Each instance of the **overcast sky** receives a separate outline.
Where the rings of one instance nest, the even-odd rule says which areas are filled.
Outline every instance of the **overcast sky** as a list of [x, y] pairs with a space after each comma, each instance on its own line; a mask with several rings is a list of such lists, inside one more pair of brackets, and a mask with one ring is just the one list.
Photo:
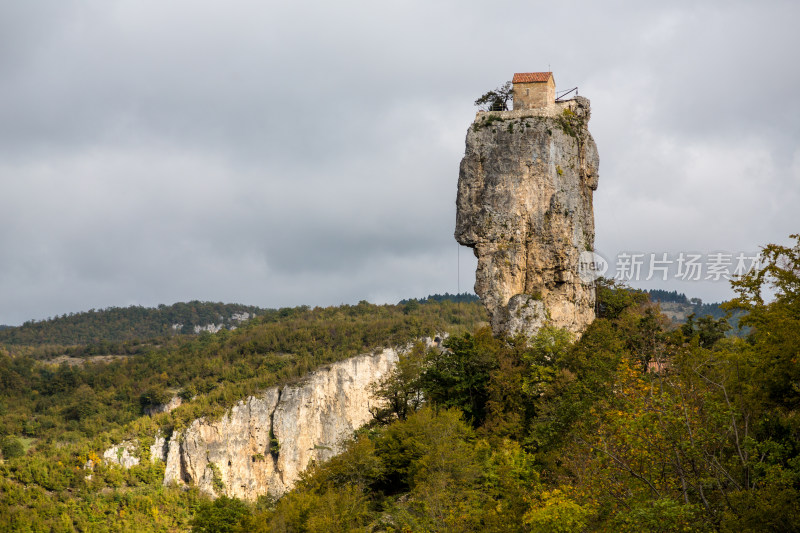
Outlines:
[[[612, 261], [620, 253], [748, 253], [800, 230], [800, 70], [798, 66], [800, 3], [788, 1], [588, 2], [357, 0], [307, 2], [164, 0], [58, 0], [0, 3], [0, 325], [94, 308], [201, 300], [247, 303], [267, 307], [353, 303], [363, 299], [378, 303], [458, 289], [458, 247], [453, 238], [457, 176], [467, 128], [474, 117], [474, 99], [519, 72], [553, 70], [559, 90], [575, 87], [592, 101], [591, 129], [600, 150], [600, 185], [595, 197], [596, 251]], [[675, 289], [711, 302], [731, 296], [727, 281], [679, 281], [634, 281], [635, 286]], [[461, 248], [460, 290], [472, 290], [475, 262], [470, 249]]]

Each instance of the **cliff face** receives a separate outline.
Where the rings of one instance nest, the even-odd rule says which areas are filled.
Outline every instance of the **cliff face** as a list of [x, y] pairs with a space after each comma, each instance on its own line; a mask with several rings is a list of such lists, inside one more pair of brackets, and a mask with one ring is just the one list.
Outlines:
[[311, 461], [322, 462], [341, 452], [343, 441], [351, 437], [353, 432], [371, 419], [370, 406], [374, 406], [370, 387], [389, 373], [399, 357], [395, 349], [384, 349], [381, 353], [363, 355], [332, 364], [310, 374], [301, 384], [269, 389], [257, 397], [250, 397], [240, 402], [219, 420], [197, 419], [185, 430], [173, 435], [168, 442], [159, 438], [151, 449], [152, 457], [166, 462], [164, 483], [192, 483], [208, 494], [233, 496], [251, 500], [268, 493], [276, 497], [291, 489], [301, 473]]
[[589, 99], [578, 97], [543, 109], [479, 113], [467, 134], [465, 155], [461, 163], [458, 187], [455, 239], [461, 244], [472, 247], [478, 260], [475, 289], [487, 308], [495, 334], [535, 333], [546, 322], [579, 334], [594, 318], [595, 291], [592, 278], [580, 275], [581, 253], [594, 250], [593, 192], [598, 186], [598, 156], [596, 146], [587, 128], [590, 112]]

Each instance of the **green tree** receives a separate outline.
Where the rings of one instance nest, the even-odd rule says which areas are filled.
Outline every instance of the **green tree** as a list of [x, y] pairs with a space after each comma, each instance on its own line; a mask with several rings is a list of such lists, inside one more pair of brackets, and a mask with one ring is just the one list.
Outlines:
[[8, 435], [0, 439], [0, 451], [5, 459], [12, 459], [24, 455], [24, 447], [20, 440], [13, 436]]
[[540, 494], [537, 503], [524, 515], [524, 522], [532, 533], [568, 533], [585, 530], [589, 517], [592, 513], [591, 509], [580, 505], [558, 489], [551, 491], [545, 491]]
[[713, 347], [717, 342], [725, 337], [725, 333], [730, 329], [730, 325], [724, 317], [716, 320], [710, 315], [706, 315], [697, 319], [697, 325], [699, 341], [700, 346], [707, 348]]
[[[732, 285], [738, 296], [724, 306], [727, 310], [740, 309], [748, 314], [740, 320], [740, 325], [752, 327], [748, 340], [760, 357], [759, 371], [756, 377], [772, 400], [787, 408], [795, 409], [800, 407], [800, 322], [800, 234], [795, 234], [790, 237], [796, 241], [792, 247], [773, 244], [766, 245], [762, 251], [762, 265], [740, 278], [732, 281]], [[764, 293], [768, 291], [774, 292], [774, 301], [765, 302]]]
[[508, 110], [508, 104], [512, 97], [513, 89], [511, 80], [493, 90], [486, 92], [474, 102], [474, 105], [479, 106], [485, 106], [486, 109], [490, 111], [501, 111]]
[[485, 418], [487, 401], [489, 397], [488, 386], [491, 373], [497, 365], [496, 353], [501, 345], [501, 341], [493, 337], [490, 329], [486, 327], [479, 330], [473, 335], [468, 334], [458, 337], [450, 337], [444, 343], [445, 349], [440, 352], [430, 351], [420, 381], [425, 398], [435, 405], [448, 408], [457, 407], [463, 411], [467, 419], [477, 426], [481, 424]]
[[142, 408], [145, 409], [167, 403], [171, 398], [171, 393], [161, 384], [155, 384], [143, 392], [142, 392], [139, 398], [139, 402]]
[[381, 401], [371, 409], [372, 415], [379, 422], [386, 423], [396, 419], [405, 420], [409, 414], [414, 412], [422, 405], [423, 397], [420, 378], [426, 355], [425, 345], [421, 342], [417, 342], [410, 350], [399, 355], [397, 364], [387, 377], [382, 380], [373, 387], [374, 396]]
[[613, 279], [601, 277], [595, 281], [596, 289], [596, 300], [597, 316], [601, 318], [615, 319], [619, 317], [625, 309], [642, 304], [647, 301], [647, 296], [644, 292], [632, 289], [624, 284]]
[[212, 501], [201, 501], [191, 522], [192, 532], [203, 533], [232, 533], [250, 531], [249, 519], [251, 512], [247, 504], [236, 498], [230, 498], [223, 495]]

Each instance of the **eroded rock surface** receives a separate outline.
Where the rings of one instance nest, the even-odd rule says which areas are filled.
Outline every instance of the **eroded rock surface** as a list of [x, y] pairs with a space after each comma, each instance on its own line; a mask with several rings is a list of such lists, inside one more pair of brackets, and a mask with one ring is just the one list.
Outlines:
[[343, 443], [352, 436], [353, 432], [371, 419], [370, 408], [375, 406], [371, 386], [387, 375], [395, 365], [398, 358], [397, 350], [389, 348], [375, 354], [362, 355], [329, 365], [312, 373], [299, 384], [270, 388], [263, 393], [241, 401], [219, 420], [197, 419], [186, 429], [173, 435], [167, 442], [157, 439], [151, 450], [154, 460], [162, 460], [166, 463], [164, 483], [193, 484], [212, 496], [225, 495], [251, 500], [265, 494], [279, 496], [291, 489], [301, 473], [311, 461], [322, 462], [341, 452]]
[[139, 464], [140, 461], [136, 454], [138, 443], [134, 441], [123, 441], [123, 442], [104, 451], [102, 458], [103, 461], [110, 464], [117, 464], [125, 468], [130, 468]]
[[580, 334], [594, 318], [595, 292], [592, 278], [580, 277], [581, 252], [594, 250], [593, 191], [597, 189], [599, 160], [595, 143], [587, 128], [590, 115], [589, 99], [577, 98], [540, 109], [479, 113], [467, 134], [465, 155], [461, 162], [457, 201], [456, 241], [473, 248], [478, 261], [475, 289], [489, 312], [495, 334], [533, 334], [546, 323]]

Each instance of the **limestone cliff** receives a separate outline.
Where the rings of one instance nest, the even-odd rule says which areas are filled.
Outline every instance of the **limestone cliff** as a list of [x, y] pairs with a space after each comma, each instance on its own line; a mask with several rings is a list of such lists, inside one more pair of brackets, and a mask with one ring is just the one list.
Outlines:
[[459, 243], [473, 248], [478, 261], [475, 289], [490, 314], [493, 330], [498, 334], [535, 333], [546, 322], [579, 334], [594, 318], [595, 293], [593, 279], [580, 276], [581, 253], [594, 250], [593, 192], [598, 186], [598, 155], [595, 143], [587, 128], [591, 112], [588, 98], [577, 98], [538, 109], [489, 112], [479, 112], [467, 135], [465, 155], [460, 166], [455, 237]]
[[194, 484], [207, 494], [232, 496], [251, 500], [265, 494], [279, 496], [290, 489], [310, 462], [327, 460], [342, 450], [342, 444], [353, 432], [371, 419], [370, 407], [374, 405], [370, 387], [389, 373], [399, 357], [396, 349], [385, 349], [378, 353], [362, 355], [329, 365], [310, 374], [299, 384], [271, 388], [259, 395], [241, 401], [219, 420], [197, 419], [186, 429], [171, 436], [170, 440], [158, 439], [151, 449], [152, 458], [166, 462], [164, 483]]

